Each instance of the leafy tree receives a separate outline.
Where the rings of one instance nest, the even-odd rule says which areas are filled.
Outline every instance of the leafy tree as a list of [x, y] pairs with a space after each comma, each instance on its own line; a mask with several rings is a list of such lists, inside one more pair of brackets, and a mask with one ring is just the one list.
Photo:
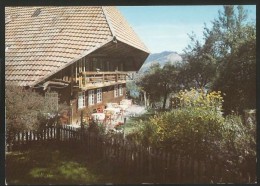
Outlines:
[[224, 6], [223, 11], [219, 11], [219, 16], [212, 21], [213, 27], [209, 29], [205, 24], [204, 33], [204, 40], [203, 44], [198, 41], [194, 35], [190, 35], [191, 42], [185, 50], [185, 55], [186, 63], [180, 73], [184, 78], [184, 85], [187, 87], [205, 87], [214, 90], [219, 90], [223, 93], [225, 101], [223, 107], [226, 114], [230, 113], [232, 109], [240, 113], [245, 109], [255, 108], [256, 96], [256, 47], [256, 30], [255, 23], [249, 23], [247, 19], [247, 13], [242, 6], [231, 6]]
[[214, 42], [216, 53], [219, 57], [225, 58], [228, 54], [230, 54], [234, 53], [239, 46], [240, 43], [244, 41], [245, 38], [246, 40], [246, 34], [244, 33], [244, 29], [246, 25], [247, 21], [247, 13], [241, 5], [237, 6], [237, 12], [234, 5], [228, 5], [227, 6], [223, 6], [223, 12], [219, 10], [219, 17], [212, 22], [213, 24], [212, 33], [214, 34], [215, 42]]
[[159, 101], [160, 96], [158, 90], [155, 89], [157, 89], [158, 81], [159, 74], [158, 73], [160, 69], [160, 65], [157, 63], [155, 63], [146, 71], [144, 75], [140, 77], [136, 80], [138, 82], [136, 82], [140, 90], [141, 94], [145, 95], [144, 96], [145, 106], [149, 106], [150, 102], [155, 103], [153, 102]]
[[[6, 116], [6, 123], [7, 131], [14, 130], [29, 130], [38, 129], [44, 125], [46, 125], [50, 118], [48, 115], [52, 115], [57, 116], [58, 113], [66, 109], [66, 105], [59, 105], [59, 110], [57, 110], [52, 107], [53, 103], [52, 101], [45, 98], [45, 97], [34, 91], [30, 89], [26, 89], [15, 85], [6, 85], [5, 90], [5, 94]], [[52, 120], [56, 120], [54, 117]]]
[[224, 6], [224, 13], [220, 14], [219, 19], [214, 21], [213, 31], [216, 35], [217, 40], [216, 42], [221, 49], [219, 54], [221, 57], [219, 61], [217, 75], [213, 84], [213, 90], [220, 90], [226, 94], [225, 101], [223, 106], [227, 114], [234, 110], [241, 114], [244, 109], [256, 108], [256, 37], [256, 29], [255, 24], [250, 23], [246, 23], [246, 19], [247, 15], [242, 6], [237, 6], [238, 13], [236, 14], [234, 10], [234, 6]]
[[178, 80], [179, 76], [178, 75], [178, 68], [173, 65], [169, 63], [164, 66], [163, 65], [162, 69], [158, 63], [151, 66], [146, 74], [141, 78], [139, 80], [137, 83], [141, 88], [143, 90], [148, 93], [149, 98], [152, 102], [156, 102], [160, 101], [161, 98], [163, 98], [163, 104], [162, 108], [165, 109], [166, 107], [166, 102], [169, 95], [172, 91], [175, 91], [179, 89], [179, 85]]
[[210, 36], [207, 38], [205, 44], [203, 45], [197, 40], [196, 39], [195, 35], [190, 35], [191, 43], [185, 50], [185, 57], [184, 59], [186, 62], [182, 68], [180, 73], [184, 80], [183, 84], [187, 87], [205, 88], [209, 86], [210, 83], [213, 79], [215, 75], [216, 69], [216, 61], [214, 57], [214, 52], [213, 48], [212, 37]]
[[223, 67], [219, 73], [219, 78], [215, 81], [213, 89], [220, 90], [226, 93], [224, 105], [224, 109], [229, 113], [233, 110], [239, 112], [237, 113], [242, 113], [244, 109], [256, 108], [256, 43], [256, 39], [251, 40], [246, 42], [240, 46], [237, 52], [227, 58], [227, 60]]

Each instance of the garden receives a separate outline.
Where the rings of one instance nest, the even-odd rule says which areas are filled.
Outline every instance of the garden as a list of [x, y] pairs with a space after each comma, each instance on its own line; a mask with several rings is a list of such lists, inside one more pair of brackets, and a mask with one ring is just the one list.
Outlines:
[[133, 183], [139, 181], [134, 177], [128, 177], [113, 169], [113, 165], [103, 159], [97, 159], [91, 155], [87, 154], [86, 151], [75, 144], [73, 148], [65, 144], [59, 145], [52, 143], [42, 144], [34, 146], [29, 149], [21, 151], [14, 151], [6, 154], [6, 182], [11, 185], [25, 185], [32, 184], [36, 185], [47, 184], [93, 184], [116, 183], [126, 183], [128, 182]]

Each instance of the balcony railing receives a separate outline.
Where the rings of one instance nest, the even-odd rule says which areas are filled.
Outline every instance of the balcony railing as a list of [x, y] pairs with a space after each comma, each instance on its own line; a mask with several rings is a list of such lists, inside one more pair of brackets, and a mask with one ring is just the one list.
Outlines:
[[119, 82], [123, 83], [126, 82], [127, 74], [126, 72], [122, 72], [116, 71], [118, 72], [81, 72], [79, 75], [78, 81], [79, 83], [79, 88], [86, 88], [99, 87], [111, 85], [116, 83]]

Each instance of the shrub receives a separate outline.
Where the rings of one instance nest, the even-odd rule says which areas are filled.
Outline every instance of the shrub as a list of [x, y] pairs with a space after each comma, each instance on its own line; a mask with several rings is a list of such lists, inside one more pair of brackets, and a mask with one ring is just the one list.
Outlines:
[[256, 174], [256, 122], [249, 123], [247, 124], [243, 123], [241, 117], [237, 115], [228, 115], [225, 120], [222, 144], [222, 152], [223, 160], [225, 160], [227, 168], [231, 171], [236, 172], [238, 175], [241, 170], [243, 174], [250, 174], [245, 176], [251, 176], [251, 180]]
[[213, 110], [219, 112], [219, 114], [223, 114], [221, 113], [222, 109], [222, 102], [224, 102], [223, 97], [222, 99], [221, 92], [219, 91], [217, 92], [215, 91], [208, 93], [203, 89], [196, 90], [192, 88], [189, 92], [185, 88], [184, 92], [182, 89], [177, 95], [176, 98], [179, 98], [180, 102], [180, 107], [183, 108], [192, 107], [201, 108], [205, 110]]
[[[68, 106], [64, 104], [59, 104], [58, 109], [59, 110], [53, 109], [53, 101], [43, 96], [32, 89], [26, 89], [23, 87], [8, 84], [5, 88], [6, 115], [7, 131], [11, 131], [15, 130], [19, 131], [26, 130], [38, 130], [45, 126], [48, 122], [53, 124], [52, 119], [56, 120], [54, 117], [58, 116], [58, 113], [60, 113], [68, 108]], [[51, 117], [47, 116], [50, 115]]]
[[175, 109], [171, 111], [158, 114], [148, 120], [139, 123], [140, 128], [135, 131], [135, 135], [132, 134], [136, 140], [141, 140], [146, 145], [151, 145], [157, 147], [172, 149], [176, 152], [193, 155], [200, 157], [202, 157], [206, 154], [213, 153], [220, 151], [219, 144], [222, 137], [222, 130], [224, 122], [224, 119], [221, 113], [222, 97], [220, 96], [220, 92], [214, 92], [207, 94], [202, 91], [197, 91], [193, 89], [190, 91], [181, 91], [178, 95], [182, 105], [180, 109]]
[[254, 119], [247, 124], [243, 124], [241, 117], [236, 115], [229, 115], [225, 117], [221, 113], [223, 98], [220, 96], [221, 92], [216, 92], [206, 93], [202, 91], [195, 91], [194, 89], [190, 91], [181, 91], [178, 95], [181, 105], [178, 109], [174, 109], [169, 112], [160, 113], [148, 119], [148, 120], [139, 122], [139, 127], [130, 135], [128, 137], [145, 145], [173, 150], [176, 155], [188, 155], [198, 159], [206, 159], [210, 156], [215, 160], [210, 163], [215, 163], [219, 162], [224, 164], [229, 173], [238, 176], [244, 175], [241, 177], [246, 181], [248, 181], [245, 176], [255, 179], [256, 169], [256, 123]]

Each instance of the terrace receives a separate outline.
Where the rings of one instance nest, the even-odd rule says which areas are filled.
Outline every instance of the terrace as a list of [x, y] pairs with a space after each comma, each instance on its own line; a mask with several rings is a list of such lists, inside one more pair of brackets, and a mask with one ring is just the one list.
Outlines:
[[[120, 104], [114, 103], [107, 103], [106, 106], [108, 107], [101, 112], [94, 113], [90, 116], [92, 117], [86, 119], [90, 119], [89, 122], [93, 121], [99, 125], [103, 125], [106, 129], [107, 130], [113, 130], [119, 126], [124, 125], [126, 120], [128, 123], [133, 118], [137, 118], [142, 115], [146, 113], [147, 111], [144, 106], [134, 104], [133, 105], [131, 100], [129, 100], [125, 99], [120, 102]], [[78, 128], [80, 127], [80, 123], [76, 124], [74, 124], [68, 125], [73, 127]]]
[[79, 88], [83, 89], [96, 88], [106, 86], [108, 86], [119, 83], [126, 83], [127, 78], [127, 74], [128, 73], [119, 71], [111, 72], [90, 72], [84, 71], [86, 72], [81, 72], [79, 75], [78, 81], [79, 83]]

